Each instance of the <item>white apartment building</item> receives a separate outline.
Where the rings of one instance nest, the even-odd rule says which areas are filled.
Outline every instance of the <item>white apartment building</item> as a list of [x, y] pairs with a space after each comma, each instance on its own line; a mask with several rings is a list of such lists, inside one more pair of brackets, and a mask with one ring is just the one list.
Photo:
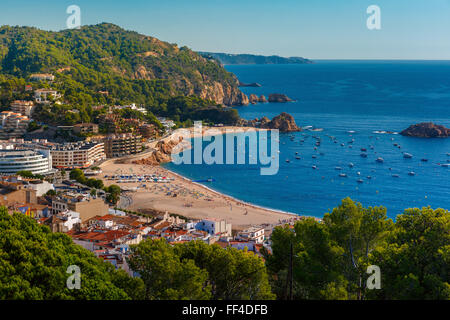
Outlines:
[[230, 236], [232, 235], [232, 226], [229, 222], [228, 224], [225, 219], [221, 219], [207, 218], [209, 219], [204, 219], [197, 223], [195, 227], [195, 229], [199, 230], [204, 231], [211, 235], [216, 235], [218, 234]]
[[49, 152], [45, 150], [0, 150], [0, 173], [9, 174], [14, 174], [19, 171], [25, 170], [30, 171], [34, 174], [46, 174], [52, 172], [52, 158]]
[[264, 242], [265, 232], [264, 228], [255, 227], [251, 227], [251, 228], [245, 230], [238, 233], [236, 237], [238, 240], [243, 241], [253, 242], [258, 244], [262, 244]]

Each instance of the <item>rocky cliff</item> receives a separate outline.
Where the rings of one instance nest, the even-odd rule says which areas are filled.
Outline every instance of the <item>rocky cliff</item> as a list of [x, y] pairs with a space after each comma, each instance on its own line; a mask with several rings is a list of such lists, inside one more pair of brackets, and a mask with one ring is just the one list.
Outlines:
[[243, 126], [259, 128], [266, 129], [277, 129], [281, 132], [292, 132], [301, 131], [302, 129], [296, 125], [295, 119], [291, 115], [284, 112], [270, 120], [266, 117], [259, 119], [248, 120], [240, 119], [239, 125]]
[[450, 136], [450, 129], [445, 127], [441, 125], [437, 125], [431, 122], [421, 123], [410, 126], [406, 129], [399, 133], [404, 136], [416, 137], [425, 138], [433, 138], [440, 137], [444, 138]]

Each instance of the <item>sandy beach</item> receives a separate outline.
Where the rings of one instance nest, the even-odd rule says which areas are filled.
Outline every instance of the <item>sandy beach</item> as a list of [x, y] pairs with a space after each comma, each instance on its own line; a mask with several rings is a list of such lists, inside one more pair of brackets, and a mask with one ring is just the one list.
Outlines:
[[[270, 228], [277, 224], [295, 220], [300, 217], [297, 215], [266, 209], [234, 199], [193, 182], [160, 166], [154, 166], [138, 164], [133, 164], [132, 161], [140, 158], [134, 158], [124, 161], [110, 160], [100, 165], [102, 173], [95, 178], [104, 180], [105, 185], [117, 184], [124, 189], [135, 190], [126, 193], [129, 201], [126, 205], [126, 209], [136, 211], [148, 209], [153, 209], [182, 215], [193, 219], [212, 218], [222, 218], [233, 224], [233, 229], [240, 230], [252, 225], [258, 225]], [[152, 174], [171, 179], [171, 181], [163, 183], [150, 182], [136, 183], [119, 183], [115, 180], [106, 180], [104, 176], [119, 175], [134, 175]], [[229, 131], [241, 132], [247, 128], [222, 127], [217, 129], [221, 132]], [[165, 139], [179, 138], [179, 132], [175, 132], [172, 136]]]

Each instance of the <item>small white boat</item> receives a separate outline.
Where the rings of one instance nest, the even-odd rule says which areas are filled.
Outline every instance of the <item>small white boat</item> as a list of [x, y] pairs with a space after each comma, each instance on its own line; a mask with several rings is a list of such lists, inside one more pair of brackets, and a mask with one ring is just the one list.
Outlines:
[[405, 152], [403, 155], [404, 158], [411, 158], [414, 156], [412, 154], [408, 153]]
[[342, 167], [335, 167], [335, 170], [342, 170]]
[[408, 175], [413, 176], [417, 175], [416, 174], [416, 173], [412, 171], [408, 173]]
[[397, 178], [399, 178], [399, 174], [392, 174], [392, 177]]
[[357, 181], [358, 183], [362, 183], [365, 182], [361, 179], [358, 179]]
[[354, 165], [353, 163], [349, 163], [348, 165], [351, 169], [352, 167], [353, 169]]
[[379, 163], [383, 163], [384, 161], [384, 159], [380, 157], [378, 157], [375, 161]]
[[347, 174], [343, 173], [340, 173], [339, 176], [342, 177], [347, 177]]
[[317, 167], [318, 166], [314, 165], [313, 164], [312, 169], [317, 169]]

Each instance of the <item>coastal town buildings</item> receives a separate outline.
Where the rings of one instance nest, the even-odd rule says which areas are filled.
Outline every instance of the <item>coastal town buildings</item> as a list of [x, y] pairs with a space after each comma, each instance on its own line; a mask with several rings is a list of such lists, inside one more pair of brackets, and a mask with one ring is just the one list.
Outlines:
[[48, 150], [0, 150], [0, 173], [9, 174], [13, 174], [19, 171], [30, 171], [34, 174], [47, 174], [52, 172], [52, 158]]
[[35, 106], [33, 101], [16, 100], [11, 103], [11, 110], [12, 112], [20, 114], [24, 116], [31, 117], [33, 111]]
[[96, 134], [99, 132], [99, 128], [97, 124], [91, 123], [81, 123], [73, 126], [73, 132], [77, 134], [84, 133], [92, 134]]
[[16, 137], [21, 137], [27, 130], [28, 126], [31, 121], [28, 117], [21, 114], [10, 111], [4, 111], [0, 113], [1, 126], [0, 127], [0, 139], [5, 140]]
[[111, 135], [107, 137], [103, 140], [106, 157], [109, 158], [118, 157], [141, 152], [143, 147], [142, 136], [138, 135], [128, 134], [114, 134], [116, 135]]
[[53, 168], [66, 168], [70, 169], [77, 168], [86, 168], [92, 165], [97, 162], [105, 159], [106, 157], [104, 150], [104, 144], [95, 142], [80, 142], [76, 143], [68, 143], [60, 145], [53, 145], [50, 151], [53, 159]]
[[79, 217], [82, 223], [83, 222], [95, 216], [102, 216], [108, 214], [109, 210], [109, 207], [102, 198], [93, 197], [89, 195], [81, 194], [76, 194], [66, 193], [61, 195], [55, 196], [52, 200], [52, 214], [57, 215], [63, 213], [67, 211], [74, 211], [79, 213]]

